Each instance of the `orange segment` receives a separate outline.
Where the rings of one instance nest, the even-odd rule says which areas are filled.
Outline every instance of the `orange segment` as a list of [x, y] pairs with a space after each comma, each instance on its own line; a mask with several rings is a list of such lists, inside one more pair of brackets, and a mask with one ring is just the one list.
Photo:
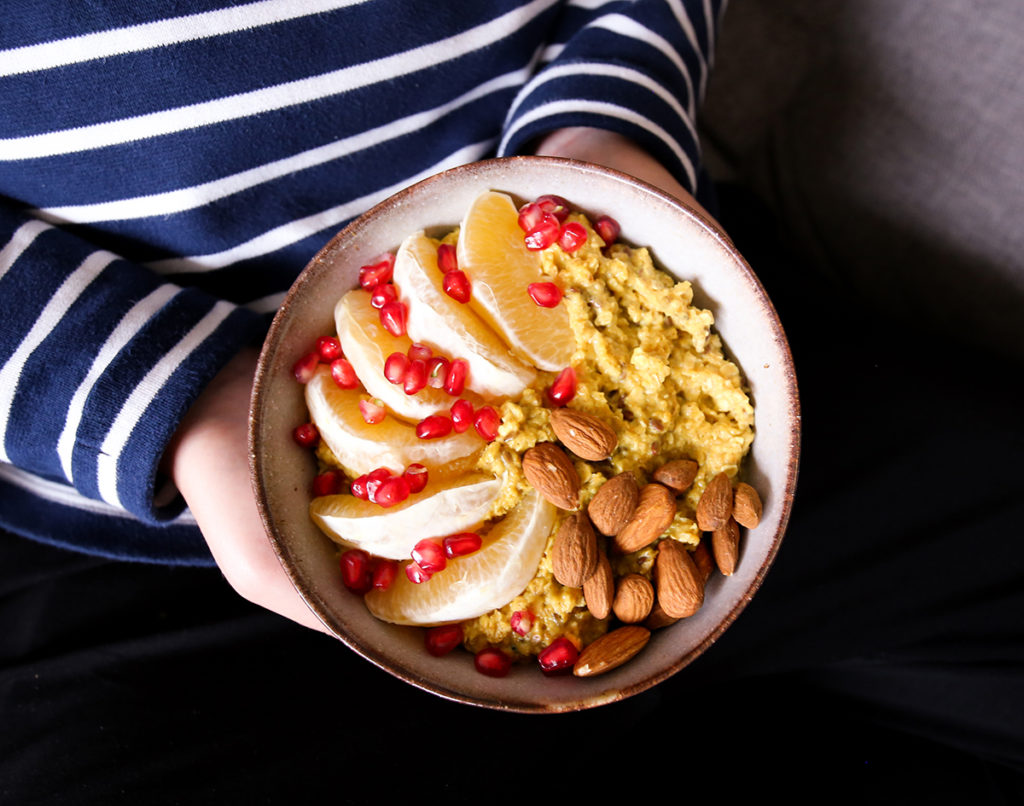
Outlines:
[[565, 304], [549, 308], [540, 307], [529, 297], [528, 284], [551, 279], [543, 276], [539, 254], [526, 248], [522, 229], [518, 226], [518, 210], [509, 196], [495, 192], [485, 192], [474, 201], [462, 222], [457, 249], [459, 266], [469, 277], [473, 287], [470, 303], [477, 314], [505, 339], [515, 353], [540, 369], [556, 372], [569, 364], [576, 347]]

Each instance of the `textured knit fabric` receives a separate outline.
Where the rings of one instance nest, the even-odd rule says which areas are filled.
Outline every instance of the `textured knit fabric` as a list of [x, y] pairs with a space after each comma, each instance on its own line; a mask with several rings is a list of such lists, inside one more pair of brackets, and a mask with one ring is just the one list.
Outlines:
[[259, 340], [285, 291], [316, 250], [347, 221], [403, 187], [442, 169], [490, 156], [528, 152], [538, 136], [563, 126], [590, 125], [626, 134], [652, 153], [689, 189], [696, 190], [699, 158], [694, 118], [707, 76], [721, 0], [418, 2], [396, 0], [271, 0], [234, 5], [218, 0], [77, 4], [7, 1], [0, 33], [0, 464], [0, 524], [17, 533], [107, 556], [181, 563], [210, 563], [204, 542], [182, 501], [158, 476], [159, 458], [182, 416], [211, 377], [242, 347]]

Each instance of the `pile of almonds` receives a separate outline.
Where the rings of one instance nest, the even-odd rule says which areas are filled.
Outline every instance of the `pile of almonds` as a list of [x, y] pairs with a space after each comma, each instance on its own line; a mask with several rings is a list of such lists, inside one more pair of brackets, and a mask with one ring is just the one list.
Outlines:
[[[642, 484], [633, 471], [624, 471], [602, 484], [585, 509], [581, 508], [581, 481], [569, 452], [586, 461], [602, 461], [610, 457], [619, 442], [614, 430], [598, 417], [571, 408], [552, 408], [549, 421], [559, 442], [541, 442], [524, 453], [521, 466], [528, 482], [551, 503], [568, 512], [555, 537], [552, 560], [554, 578], [562, 585], [582, 589], [588, 611], [598, 620], [613, 616], [622, 624], [584, 648], [572, 669], [575, 676], [586, 677], [609, 671], [631, 659], [645, 647], [653, 630], [695, 614], [703, 604], [705, 583], [716, 568], [724, 575], [733, 574], [739, 557], [740, 526], [753, 529], [759, 522], [763, 508], [757, 491], [746, 483], [733, 484], [723, 471], [710, 479], [695, 510], [698, 529], [711, 535], [691, 552], [681, 543], [669, 538], [661, 539], [677, 513], [676, 498], [692, 486], [699, 469], [697, 461], [685, 458], [672, 460], [655, 470], [650, 481]], [[657, 552], [652, 578], [632, 572], [617, 579], [597, 533], [606, 537], [610, 551], [626, 555], [656, 543]]]

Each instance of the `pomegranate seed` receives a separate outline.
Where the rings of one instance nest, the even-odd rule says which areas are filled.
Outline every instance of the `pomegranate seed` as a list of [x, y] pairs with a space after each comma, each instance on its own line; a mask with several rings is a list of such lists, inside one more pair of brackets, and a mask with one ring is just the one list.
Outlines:
[[319, 496], [334, 495], [340, 492], [342, 481], [342, 474], [336, 470], [330, 470], [315, 476], [312, 487], [313, 495], [319, 497]]
[[410, 360], [420, 360], [427, 361], [431, 359], [433, 355], [432, 349], [428, 346], [414, 341], [407, 350], [407, 354]]
[[461, 624], [448, 624], [426, 629], [425, 642], [426, 649], [431, 655], [439, 657], [447, 654], [462, 642], [463, 634]]
[[464, 359], [458, 358], [454, 358], [450, 363], [444, 382], [444, 388], [449, 395], [458, 396], [463, 392], [468, 372], [468, 364]]
[[365, 290], [372, 291], [376, 286], [391, 281], [394, 263], [394, 256], [388, 253], [378, 257], [373, 263], [359, 267], [359, 283]]
[[442, 542], [444, 553], [447, 559], [451, 559], [471, 554], [479, 550], [482, 544], [482, 539], [478, 534], [471, 532], [464, 532], [445, 537]]
[[427, 383], [427, 366], [425, 361], [420, 358], [410, 361], [407, 369], [402, 379], [404, 392], [408, 395], [414, 395], [425, 387]]
[[386, 468], [377, 468], [366, 475], [366, 480], [365, 484], [367, 493], [367, 500], [376, 503], [376, 499], [377, 493], [382, 484], [391, 477], [390, 471]]
[[429, 539], [422, 539], [413, 548], [411, 554], [413, 560], [422, 570], [431, 575], [443, 570], [448, 562], [441, 544], [435, 540]]
[[330, 369], [332, 377], [337, 386], [343, 389], [353, 389], [359, 387], [359, 381], [351, 364], [346, 358], [338, 358], [331, 362]]
[[510, 626], [513, 632], [520, 636], [526, 636], [532, 627], [533, 621], [533, 615], [531, 611], [527, 610], [523, 611], [515, 611], [512, 615], [510, 621]]
[[518, 224], [524, 233], [528, 233], [538, 226], [545, 212], [539, 204], [535, 202], [531, 202], [520, 208], [518, 215]]
[[565, 405], [572, 400], [576, 392], [576, 374], [572, 367], [568, 367], [561, 371], [549, 388], [547, 394], [550, 402], [556, 406], [560, 407]]
[[467, 303], [471, 295], [471, 285], [469, 279], [463, 271], [457, 269], [448, 272], [444, 275], [443, 284], [444, 291], [452, 298], [461, 303]]
[[543, 250], [555, 243], [561, 230], [561, 225], [557, 218], [551, 213], [543, 213], [539, 224], [528, 232], [525, 237], [525, 242], [528, 249], [535, 251]]
[[462, 433], [469, 429], [473, 424], [475, 413], [472, 404], [467, 400], [460, 398], [451, 405], [450, 412], [454, 431], [458, 433]]
[[443, 388], [450, 364], [447, 358], [436, 356], [427, 361], [427, 367], [428, 385], [433, 388]]
[[295, 428], [293, 432], [293, 438], [301, 447], [314, 447], [319, 441], [319, 434], [315, 426], [311, 423], [303, 423]]
[[370, 302], [372, 307], [379, 310], [387, 303], [397, 301], [398, 295], [396, 287], [391, 283], [381, 283], [373, 289]]
[[474, 664], [477, 671], [482, 674], [493, 677], [503, 677], [507, 675], [511, 668], [512, 661], [510, 657], [500, 650], [493, 647], [489, 647], [482, 650], [475, 655]]
[[387, 413], [386, 409], [381, 401], [376, 398], [371, 399], [361, 398], [358, 404], [361, 416], [366, 423], [372, 425], [378, 424], [384, 420]]
[[555, 675], [569, 673], [578, 658], [579, 652], [576, 646], [566, 637], [560, 637], [539, 653], [538, 661], [542, 671], [547, 675]]
[[351, 493], [353, 496], [362, 500], [368, 500], [368, 493], [367, 486], [368, 476], [365, 474], [358, 477], [351, 482], [350, 489]]
[[490, 406], [484, 406], [479, 409], [474, 416], [473, 424], [478, 434], [485, 440], [489, 442], [494, 440], [498, 435], [498, 431], [501, 421], [500, 416], [494, 408]]
[[528, 285], [528, 291], [529, 295], [537, 305], [547, 308], [552, 308], [558, 305], [562, 298], [563, 293], [560, 287], [552, 282], [535, 282]]
[[321, 360], [328, 363], [342, 356], [342, 350], [340, 342], [336, 337], [325, 336], [318, 339], [316, 344], [317, 350]]
[[389, 508], [407, 499], [410, 494], [410, 486], [408, 480], [401, 476], [392, 476], [382, 481], [376, 490], [373, 501], [381, 507]]
[[380, 320], [383, 327], [393, 336], [398, 337], [405, 335], [406, 331], [406, 308], [404, 304], [398, 301], [393, 301], [387, 303], [380, 308]]
[[406, 354], [397, 351], [390, 354], [385, 361], [383, 372], [386, 379], [393, 384], [398, 384], [402, 383], [409, 366], [410, 360]]
[[562, 197], [551, 194], [547, 194], [538, 198], [535, 202], [544, 213], [549, 213], [555, 216], [560, 223], [565, 221], [571, 211], [571, 206], [567, 200]]
[[605, 245], [610, 245], [617, 241], [620, 233], [620, 226], [616, 220], [606, 215], [602, 215], [594, 222], [594, 229], [601, 238]]
[[437, 254], [438, 258], [438, 266], [442, 273], [445, 274], [458, 269], [457, 254], [456, 248], [454, 245], [443, 243], [438, 248]]
[[413, 463], [408, 466], [403, 474], [410, 488], [410, 494], [414, 494], [422, 491], [428, 482], [429, 476], [428, 470], [424, 465], [417, 463]]
[[562, 227], [558, 237], [558, 243], [563, 250], [568, 253], [572, 253], [579, 249], [585, 242], [587, 238], [587, 234], [585, 228], [580, 224], [576, 222], [569, 222]]
[[304, 384], [309, 382], [312, 378], [320, 361], [320, 355], [318, 351], [314, 351], [304, 356], [295, 363], [293, 367], [293, 374], [298, 382]]
[[420, 584], [428, 581], [431, 577], [431, 575], [414, 562], [406, 564], [405, 569], [406, 577], [414, 584]]
[[452, 430], [452, 419], [443, 415], [430, 415], [417, 424], [415, 430], [417, 436], [421, 439], [430, 439], [439, 438], [448, 435]]
[[376, 558], [371, 562], [371, 584], [374, 589], [383, 591], [388, 589], [397, 576], [398, 568], [398, 562], [392, 559]]
[[351, 549], [342, 553], [340, 559], [340, 567], [342, 575], [342, 581], [346, 588], [358, 594], [366, 593], [372, 587], [372, 581], [370, 567], [371, 561], [368, 553], [360, 549]]

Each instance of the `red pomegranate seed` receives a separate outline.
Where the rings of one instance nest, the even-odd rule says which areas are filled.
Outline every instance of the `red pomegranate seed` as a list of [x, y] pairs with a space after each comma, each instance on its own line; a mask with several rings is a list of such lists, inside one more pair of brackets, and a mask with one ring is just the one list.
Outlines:
[[410, 494], [410, 486], [408, 480], [401, 476], [391, 476], [381, 482], [374, 495], [374, 502], [382, 507], [389, 508], [407, 499]]
[[458, 396], [462, 394], [468, 373], [468, 364], [464, 359], [458, 358], [454, 358], [450, 363], [444, 382], [444, 388], [449, 395]]
[[452, 298], [461, 303], [467, 303], [471, 296], [471, 284], [467, 276], [463, 271], [456, 269], [445, 274], [443, 278], [443, 287], [445, 292]]
[[550, 402], [556, 406], [560, 407], [565, 405], [572, 400], [576, 392], [576, 374], [572, 367], [568, 367], [561, 371], [549, 388], [547, 394]]
[[443, 539], [442, 544], [446, 558], [451, 559], [471, 554], [479, 550], [482, 544], [482, 539], [478, 534], [471, 532], [465, 532], [447, 536]]
[[372, 585], [370, 566], [371, 562], [369, 554], [361, 549], [351, 549], [342, 553], [340, 557], [340, 565], [342, 576], [342, 581], [346, 588], [358, 594], [366, 593]]
[[528, 249], [535, 251], [543, 250], [555, 243], [561, 230], [561, 225], [557, 218], [551, 213], [544, 213], [541, 217], [539, 224], [528, 232], [525, 237], [525, 243]]
[[552, 308], [558, 305], [562, 298], [563, 293], [560, 287], [552, 282], [535, 282], [528, 285], [528, 291], [529, 295], [534, 302], [541, 307]]
[[549, 675], [564, 674], [570, 672], [578, 657], [579, 652], [576, 646], [566, 637], [560, 637], [539, 653], [538, 662], [544, 674]]
[[408, 466], [404, 472], [403, 475], [409, 485], [411, 495], [422, 491], [428, 482], [429, 476], [428, 470], [424, 465], [417, 463], [413, 463]]
[[610, 245], [616, 242], [620, 233], [620, 226], [616, 220], [606, 215], [602, 215], [594, 222], [594, 229], [601, 238], [605, 245]]
[[466, 431], [473, 425], [473, 421], [475, 414], [474, 408], [470, 402], [461, 398], [451, 405], [450, 412], [454, 431], [458, 433], [462, 433]]
[[494, 408], [490, 406], [483, 406], [475, 413], [474, 417], [473, 424], [478, 434], [486, 441], [493, 441], [498, 435], [498, 431], [501, 421], [500, 416]]
[[512, 615], [510, 621], [510, 626], [513, 632], [520, 636], [526, 636], [532, 627], [533, 621], [533, 615], [531, 611], [527, 610], [523, 611], [515, 611]]
[[338, 358], [331, 362], [330, 369], [332, 377], [337, 386], [344, 389], [353, 389], [359, 387], [359, 381], [351, 364], [346, 358]]
[[381, 283], [373, 289], [370, 302], [371, 306], [379, 310], [387, 303], [397, 301], [398, 295], [396, 287], [391, 283]]
[[433, 355], [432, 349], [428, 346], [418, 342], [413, 342], [407, 350], [407, 354], [410, 360], [420, 360], [427, 361], [431, 359]]
[[445, 274], [458, 269], [457, 255], [457, 251], [454, 245], [443, 243], [438, 248], [437, 254], [438, 258], [438, 266], [442, 273]]
[[446, 655], [462, 642], [463, 634], [461, 624], [449, 624], [426, 629], [425, 644], [428, 653], [437, 657]]
[[304, 356], [295, 363], [293, 367], [293, 374], [298, 382], [304, 384], [309, 382], [312, 378], [320, 362], [320, 355], [318, 351], [314, 351]]
[[427, 366], [425, 361], [420, 358], [410, 361], [402, 380], [404, 392], [408, 395], [415, 394], [424, 388], [427, 384]]
[[558, 242], [563, 251], [568, 253], [572, 253], [579, 249], [585, 242], [587, 238], [587, 233], [584, 227], [580, 224], [576, 222], [569, 222], [564, 225], [561, 230], [558, 237]]
[[376, 503], [376, 497], [381, 485], [391, 477], [391, 472], [386, 468], [378, 468], [367, 474], [366, 479], [367, 500]]
[[367, 486], [368, 476], [365, 474], [358, 477], [351, 482], [350, 489], [351, 493], [353, 496], [362, 500], [368, 500], [368, 493]]
[[343, 476], [340, 471], [334, 470], [330, 470], [315, 476], [312, 486], [313, 495], [319, 497], [319, 496], [334, 495], [340, 492]]
[[518, 215], [518, 224], [524, 233], [528, 233], [536, 228], [539, 224], [545, 212], [539, 204], [535, 202], [531, 202], [520, 208]]
[[431, 574], [428, 573], [415, 562], [412, 562], [405, 565], [405, 573], [410, 582], [416, 584], [420, 584], [426, 582], [431, 578]]
[[316, 346], [321, 360], [328, 363], [342, 356], [342, 350], [340, 342], [336, 337], [328, 336], [318, 338]]
[[402, 383], [406, 372], [410, 364], [410, 360], [406, 354], [397, 351], [390, 354], [385, 361], [383, 373], [386, 379], [393, 384], [398, 384]]
[[562, 197], [551, 194], [547, 194], [538, 198], [535, 202], [543, 212], [552, 214], [561, 222], [565, 221], [571, 211], [571, 206], [567, 200]]
[[386, 409], [381, 401], [376, 398], [371, 399], [361, 398], [358, 404], [361, 416], [366, 423], [372, 425], [378, 424], [384, 420], [387, 413]]
[[406, 331], [406, 308], [404, 304], [398, 301], [393, 301], [387, 303], [380, 308], [380, 320], [383, 327], [393, 336], [398, 337], [405, 335]]
[[448, 435], [452, 430], [452, 421], [449, 417], [442, 415], [430, 415], [417, 424], [415, 430], [417, 436], [421, 439], [433, 439], [442, 437]]
[[428, 385], [433, 388], [443, 388], [450, 364], [447, 358], [440, 356], [435, 356], [427, 362]]
[[311, 423], [303, 423], [295, 428], [293, 432], [294, 439], [301, 447], [314, 447], [319, 441], [319, 434], [315, 426]]
[[504, 677], [510, 672], [512, 662], [511, 658], [499, 649], [493, 647], [489, 647], [482, 650], [475, 655], [474, 664], [477, 671], [482, 674], [493, 677]]
[[392, 559], [376, 558], [371, 562], [371, 584], [374, 589], [383, 591], [388, 589], [397, 576], [398, 568], [398, 562]]
[[434, 539], [422, 539], [413, 548], [411, 554], [413, 561], [428, 574], [432, 575], [446, 568], [447, 560], [443, 546]]
[[377, 286], [391, 280], [394, 263], [394, 255], [388, 253], [380, 256], [370, 264], [359, 267], [359, 283], [365, 289], [371, 291]]

